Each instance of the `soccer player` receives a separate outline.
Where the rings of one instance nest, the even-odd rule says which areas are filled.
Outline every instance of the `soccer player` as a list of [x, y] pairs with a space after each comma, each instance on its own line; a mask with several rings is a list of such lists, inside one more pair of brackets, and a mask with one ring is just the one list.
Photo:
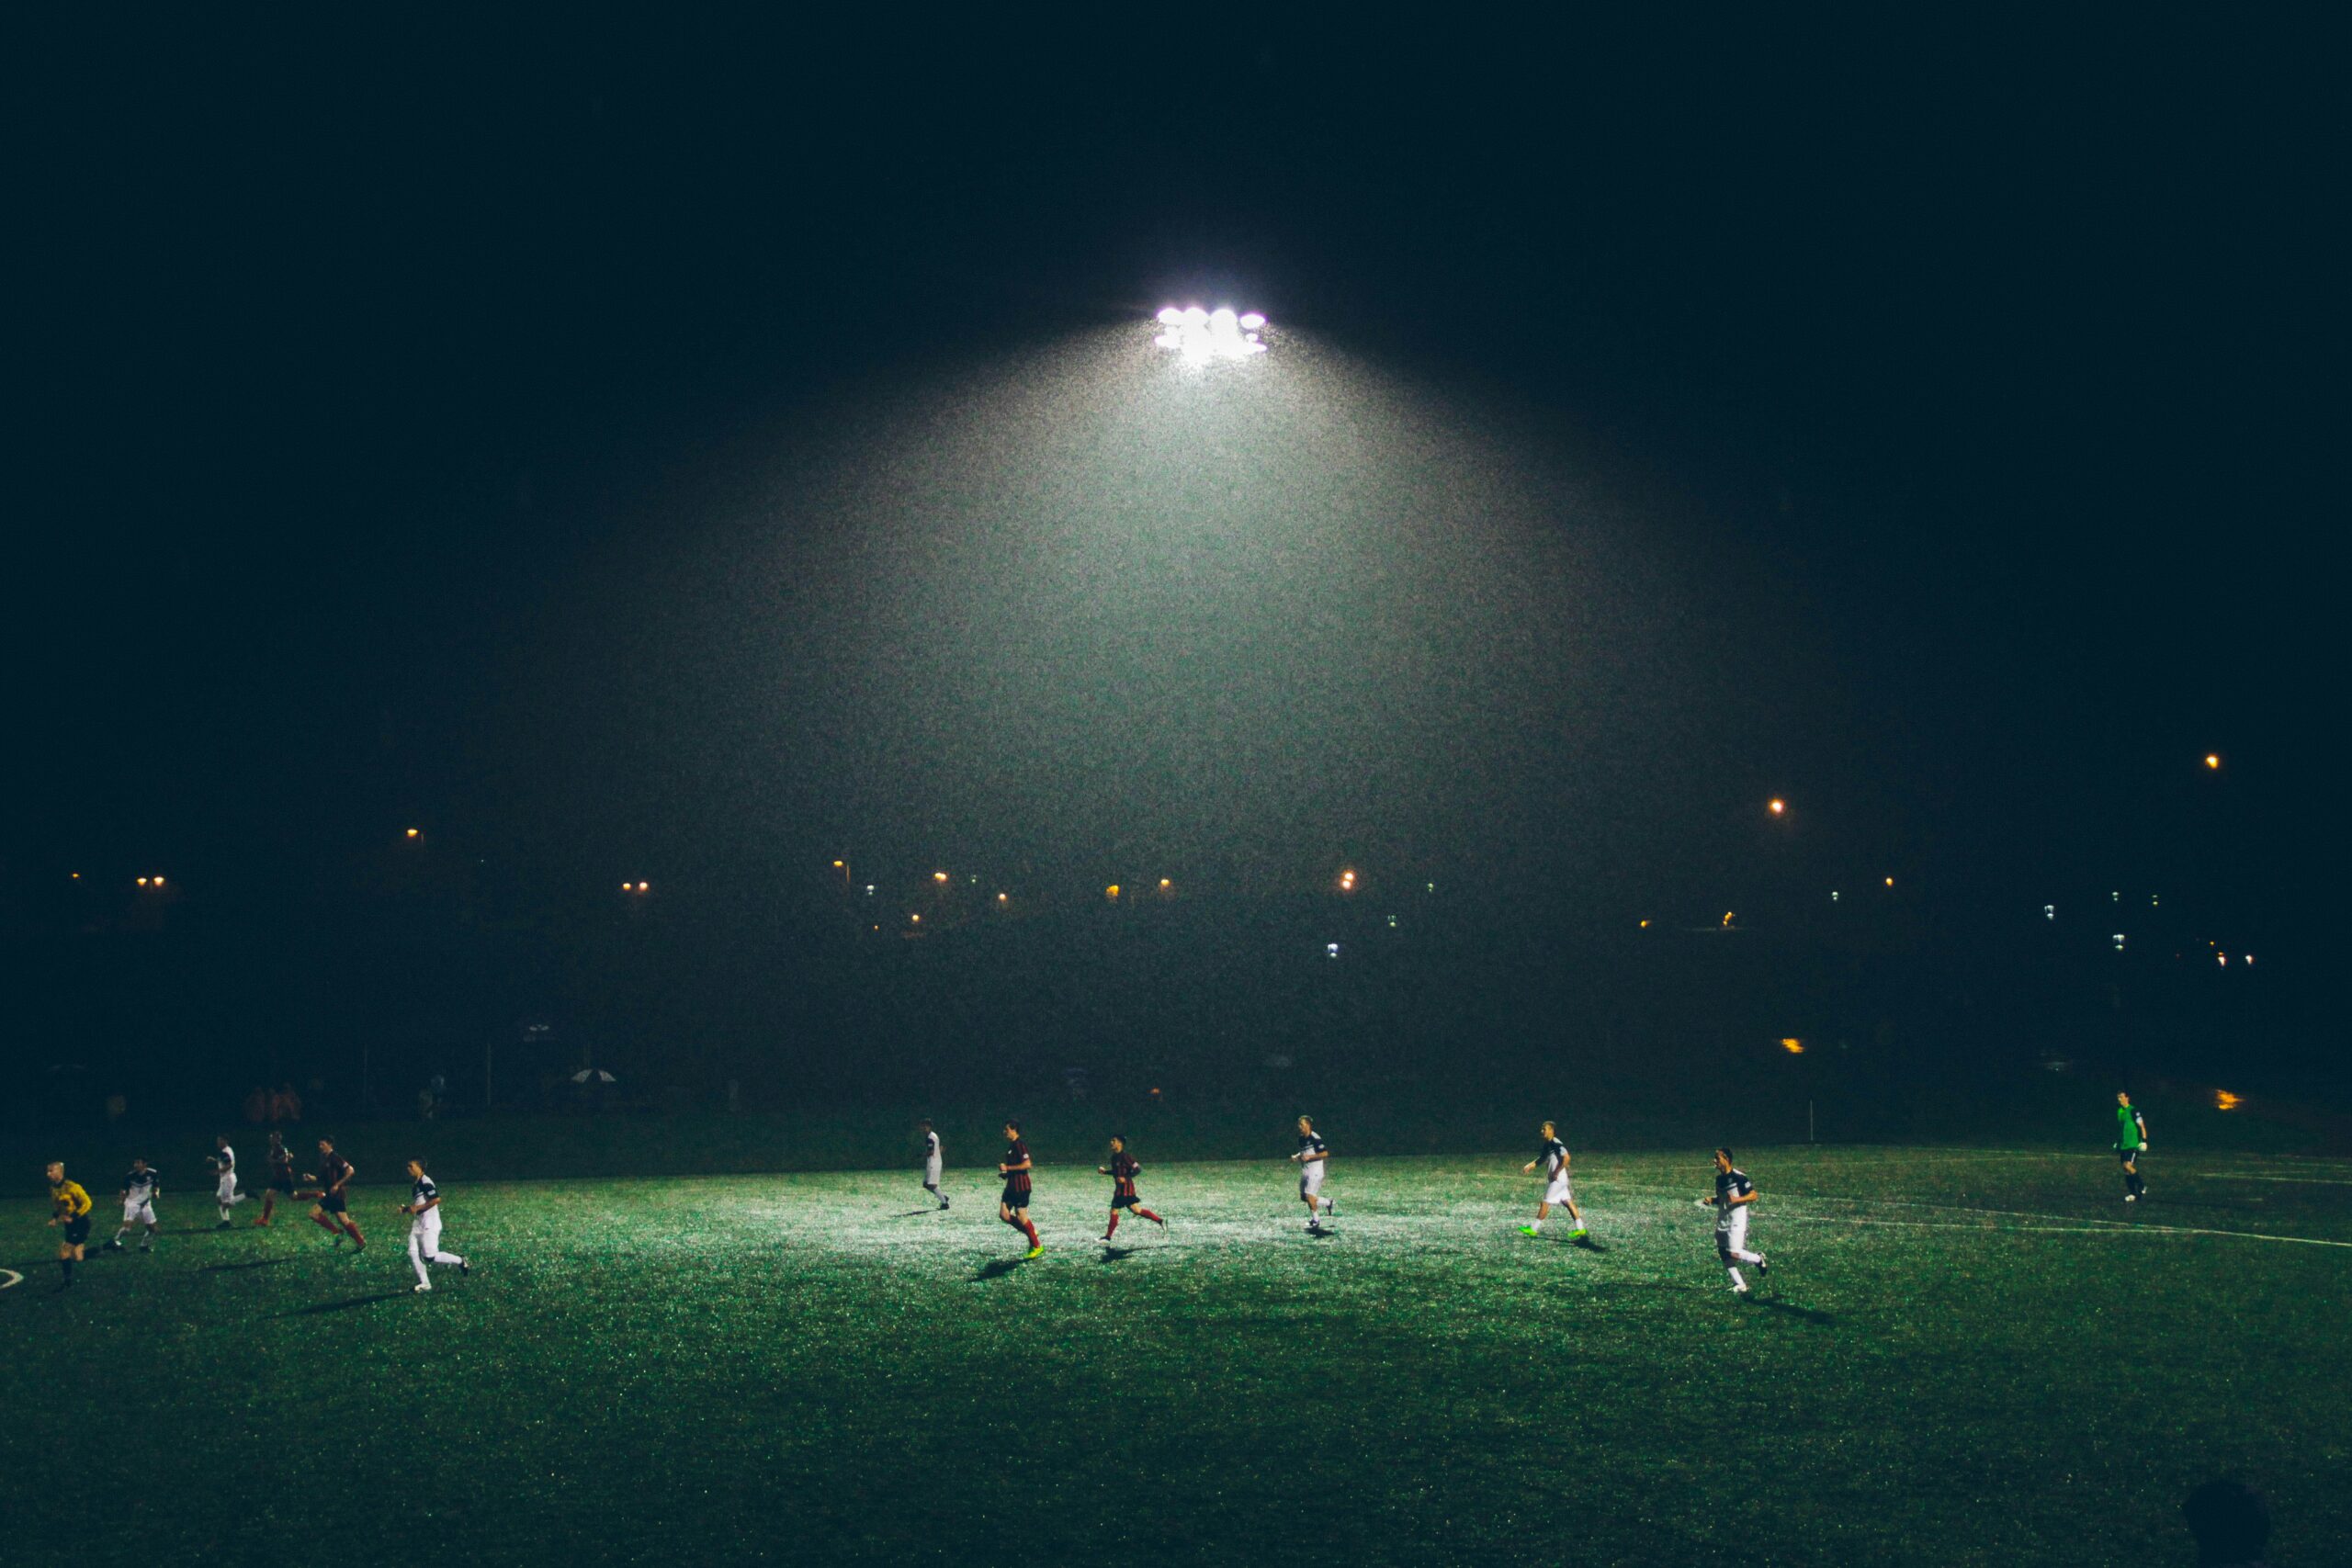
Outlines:
[[159, 1172], [149, 1167], [143, 1158], [134, 1158], [130, 1170], [125, 1177], [120, 1196], [123, 1206], [122, 1223], [116, 1236], [107, 1243], [106, 1250], [123, 1251], [123, 1237], [142, 1224], [146, 1232], [140, 1244], [140, 1251], [150, 1251], [159, 1228], [153, 1200], [159, 1194]]
[[938, 1211], [946, 1211], [950, 1206], [949, 1201], [941, 1189], [944, 1164], [941, 1141], [928, 1118], [917, 1122], [924, 1142], [923, 1189], [935, 1200]]
[[1008, 1121], [1003, 1129], [1008, 1144], [1004, 1157], [996, 1168], [1005, 1182], [1001, 1195], [1000, 1220], [1024, 1234], [1030, 1243], [1025, 1258], [1032, 1258], [1041, 1256], [1044, 1249], [1040, 1237], [1027, 1213], [1032, 1194], [1032, 1160], [1025, 1147], [1018, 1122]]
[[1299, 1139], [1299, 1149], [1288, 1158], [1300, 1165], [1299, 1193], [1310, 1212], [1306, 1229], [1310, 1234], [1321, 1234], [1321, 1216], [1326, 1213], [1336, 1216], [1336, 1200], [1321, 1197], [1320, 1192], [1325, 1175], [1325, 1162], [1329, 1156], [1328, 1146], [1316, 1132], [1310, 1117], [1300, 1115], [1296, 1123]]
[[290, 1199], [295, 1191], [295, 1177], [292, 1156], [284, 1145], [282, 1133], [273, 1130], [268, 1134], [268, 1145], [266, 1156], [268, 1170], [268, 1181], [263, 1197], [264, 1210], [254, 1223], [259, 1228], [271, 1225], [276, 1200], [281, 1193]]
[[355, 1251], [364, 1249], [367, 1241], [348, 1212], [346, 1188], [356, 1174], [353, 1166], [336, 1152], [333, 1139], [322, 1137], [317, 1142], [322, 1172], [306, 1174], [305, 1179], [321, 1182], [310, 1218], [334, 1235], [334, 1246], [340, 1247], [345, 1234], [354, 1241]]
[[216, 1135], [216, 1155], [209, 1158], [217, 1174], [217, 1201], [219, 1218], [216, 1229], [230, 1229], [232, 1224], [231, 1213], [233, 1204], [246, 1201], [246, 1195], [238, 1192], [234, 1151], [225, 1134]]
[[1114, 1134], [1110, 1141], [1110, 1164], [1098, 1168], [1098, 1173], [1113, 1177], [1114, 1183], [1108, 1224], [1102, 1241], [1112, 1241], [1118, 1224], [1120, 1209], [1125, 1208], [1165, 1229], [1165, 1219], [1140, 1204], [1136, 1187], [1136, 1179], [1142, 1168], [1127, 1151], [1124, 1134]]
[[412, 1201], [400, 1206], [400, 1212], [413, 1217], [408, 1240], [409, 1256], [417, 1277], [416, 1292], [428, 1292], [433, 1290], [426, 1265], [455, 1265], [462, 1276], [470, 1272], [465, 1258], [439, 1249], [442, 1226], [441, 1198], [422, 1160], [411, 1159], [406, 1166], [412, 1180]]
[[1745, 1295], [1749, 1289], [1737, 1266], [1741, 1263], [1753, 1264], [1761, 1279], [1769, 1275], [1769, 1265], [1761, 1254], [1746, 1249], [1749, 1210], [1758, 1196], [1752, 1180], [1734, 1164], [1732, 1149], [1721, 1146], [1714, 1151], [1715, 1196], [1697, 1200], [1700, 1207], [1713, 1207], [1716, 1212], [1715, 1237], [1719, 1257], [1730, 1279], [1733, 1292]]
[[81, 1186], [66, 1179], [62, 1162], [51, 1162], [44, 1171], [50, 1184], [53, 1211], [49, 1225], [64, 1229], [58, 1254], [62, 1278], [59, 1290], [72, 1286], [74, 1263], [84, 1260], [84, 1250], [91, 1227], [92, 1199]]
[[2145, 1194], [2145, 1183], [2137, 1169], [2137, 1157], [2148, 1148], [2147, 1126], [2140, 1111], [2132, 1106], [2130, 1094], [2120, 1090], [2117, 1096], [2119, 1133], [2115, 1147], [2120, 1157], [2125, 1187], [2124, 1202], [2134, 1202]]
[[1545, 1171], [1547, 1184], [1533, 1224], [1519, 1227], [1523, 1235], [1539, 1236], [1544, 1220], [1554, 1204], [1566, 1208], [1576, 1226], [1569, 1234], [1571, 1240], [1585, 1239], [1589, 1234], [1573, 1196], [1569, 1177], [1570, 1155], [1563, 1141], [1557, 1137], [1554, 1122], [1546, 1121], [1541, 1124], [1542, 1144], [1537, 1156], [1522, 1168], [1523, 1174], [1533, 1174], [1541, 1164]]

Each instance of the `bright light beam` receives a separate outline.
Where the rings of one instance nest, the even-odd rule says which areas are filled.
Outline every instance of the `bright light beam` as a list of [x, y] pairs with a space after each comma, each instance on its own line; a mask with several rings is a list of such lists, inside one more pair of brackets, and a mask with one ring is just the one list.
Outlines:
[[1170, 305], [1158, 312], [1157, 320], [1164, 330], [1153, 340], [1158, 346], [1174, 351], [1188, 365], [1204, 365], [1216, 359], [1241, 360], [1267, 351], [1260, 334], [1266, 319], [1255, 311], [1241, 316], [1223, 306], [1212, 311], [1194, 305], [1182, 310]]

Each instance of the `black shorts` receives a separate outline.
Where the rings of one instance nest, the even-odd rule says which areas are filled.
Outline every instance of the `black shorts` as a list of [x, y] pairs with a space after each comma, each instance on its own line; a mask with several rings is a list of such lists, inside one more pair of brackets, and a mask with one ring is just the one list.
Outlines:
[[291, 1196], [297, 1188], [291, 1175], [273, 1175], [268, 1180], [267, 1190]]
[[1114, 1194], [1111, 1201], [1111, 1208], [1115, 1211], [1121, 1209], [1132, 1209], [1139, 1206], [1139, 1197], [1132, 1193], [1121, 1195]]
[[65, 1219], [62, 1229], [64, 1240], [67, 1245], [79, 1247], [86, 1242], [92, 1228], [90, 1216], [86, 1213]]
[[2118, 1148], [2120, 1163], [2127, 1165], [2132, 1164], [2143, 1151], [2141, 1148]]
[[345, 1213], [347, 1209], [347, 1201], [343, 1193], [332, 1190], [322, 1192], [316, 1201], [317, 1206], [325, 1213], [338, 1214]]
[[1027, 1188], [1016, 1188], [1012, 1182], [1006, 1182], [1000, 1200], [1002, 1205], [1010, 1209], [1022, 1210], [1029, 1206], [1032, 1195], [1031, 1190]]

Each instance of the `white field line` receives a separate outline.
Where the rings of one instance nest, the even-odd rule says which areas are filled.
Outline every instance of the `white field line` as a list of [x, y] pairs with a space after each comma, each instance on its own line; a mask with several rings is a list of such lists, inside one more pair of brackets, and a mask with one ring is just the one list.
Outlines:
[[22, 1283], [23, 1276], [16, 1271], [0, 1268], [0, 1276], [5, 1276], [0, 1281], [0, 1290], [10, 1288]]
[[2190, 1174], [2203, 1179], [2255, 1180], [2296, 1184], [2335, 1185], [2352, 1186], [2352, 1179], [2267, 1174], [2245, 1172], [2206, 1172]]

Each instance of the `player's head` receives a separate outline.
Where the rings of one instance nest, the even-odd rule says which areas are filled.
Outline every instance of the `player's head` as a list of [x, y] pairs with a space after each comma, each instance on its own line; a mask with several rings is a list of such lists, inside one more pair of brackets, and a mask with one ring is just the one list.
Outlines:
[[44, 1173], [48, 1180], [52, 1184], [62, 1183], [64, 1177], [64, 1168], [62, 1162], [52, 1161], [46, 1166]]
[[2129, 1107], [2131, 1103], [2131, 1097], [2128, 1091], [2119, 1090], [2116, 1097], [2119, 1106]]
[[1547, 1138], [1555, 1136], [1555, 1122], [1547, 1120], [1541, 1123], [1541, 1134]]
[[1716, 1168], [1719, 1172], [1727, 1173], [1734, 1168], [1733, 1151], [1727, 1146], [1720, 1146], [1714, 1150], [1714, 1161]]
[[1109, 1146], [1113, 1152], [1119, 1152], [1124, 1150], [1125, 1146], [1125, 1141], [1124, 1134], [1114, 1134], [1111, 1136]]
[[283, 1134], [273, 1129], [268, 1134], [268, 1144], [273, 1148], [283, 1148]]
[[2242, 1482], [2216, 1478], [2197, 1487], [2182, 1504], [2184, 1520], [2198, 1543], [2198, 1562], [2217, 1564], [2257, 1562], [2265, 1556], [2271, 1524], [2267, 1506], [2257, 1491]]
[[229, 1146], [230, 1141], [225, 1134], [220, 1134], [216, 1135], [216, 1147], [226, 1150]]
[[411, 1158], [406, 1163], [406, 1168], [413, 1179], [421, 1179], [425, 1173], [425, 1162], [420, 1158]]
[[332, 1154], [334, 1150], [335, 1145], [333, 1138], [322, 1135], [317, 1142], [317, 1148], [322, 1155]]
[[147, 1162], [141, 1157], [134, 1157], [130, 1163], [133, 1171], [143, 1171], [147, 1169]]
[[1296, 1122], [1297, 1130], [1303, 1136], [1312, 1133], [1314, 1125], [1311, 1117], [1302, 1114], [1297, 1117]]
[[919, 1130], [926, 1132], [933, 1130], [933, 1123], [927, 1118], [922, 1118], [918, 1120], [916, 1124]]
[[1004, 1132], [1008, 1138], [1017, 1140], [1021, 1138], [1022, 1133], [1021, 1124], [1016, 1121], [1009, 1119], [1004, 1122]]

